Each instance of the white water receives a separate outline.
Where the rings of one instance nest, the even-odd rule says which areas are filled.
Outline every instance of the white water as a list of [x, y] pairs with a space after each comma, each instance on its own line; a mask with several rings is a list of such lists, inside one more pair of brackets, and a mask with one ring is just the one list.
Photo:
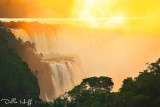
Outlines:
[[35, 43], [36, 44], [36, 48], [38, 52], [39, 53], [43, 53], [45, 55], [49, 55], [46, 53], [54, 53], [58, 50], [55, 49], [57, 49], [56, 47], [57, 43], [55, 33], [53, 32], [50, 33], [50, 35], [46, 35], [45, 32], [41, 31], [35, 32], [32, 34], [27, 34], [27, 32], [25, 30], [21, 29], [12, 29], [13, 35], [14, 33], [16, 37], [19, 38], [20, 38], [24, 41], [30, 41]]
[[17, 36], [21, 38], [25, 41], [29, 40], [30, 41], [34, 42], [39, 53], [43, 53], [45, 57], [50, 58], [55, 54], [70, 55], [78, 56], [80, 59], [84, 73], [85, 73], [86, 77], [95, 76], [108, 76], [112, 78], [114, 83], [115, 83], [114, 87], [114, 91], [117, 91], [120, 87], [123, 81], [126, 77], [130, 77], [137, 76], [139, 72], [143, 70], [146, 62], [151, 62], [155, 61], [159, 58], [160, 52], [160, 46], [158, 45], [160, 41], [159, 37], [155, 35], [135, 34], [129, 34], [121, 33], [117, 31], [111, 32], [106, 31], [108, 30], [98, 29], [93, 29], [77, 27], [63, 26], [63, 25], [55, 29], [40, 29], [39, 31], [33, 32], [30, 34], [24, 30], [20, 29], [15, 29], [11, 31]]
[[[67, 61], [62, 59], [61, 58], [59, 63], [59, 61], [47, 62], [46, 60], [46, 63], [48, 63], [51, 69], [51, 74], [48, 78], [52, 77], [49, 79], [52, 84], [53, 85], [53, 90], [47, 89], [44, 87], [52, 87], [52, 86], [47, 86], [46, 84], [46, 80], [39, 80], [41, 85], [43, 85], [45, 86], [41, 86], [40, 87], [40, 92], [42, 87], [42, 91], [43, 90], [40, 95], [41, 99], [48, 101], [49, 101], [70, 90], [74, 88], [73, 87], [79, 84], [85, 76], [84, 75], [82, 71], [81, 66], [77, 59], [78, 58], [74, 58], [74, 61]], [[12, 29], [12, 33], [17, 37], [15, 38], [20, 38], [24, 41], [30, 41], [35, 43], [38, 53], [43, 53], [44, 57], [45, 58], [49, 58], [47, 59], [57, 56], [53, 53], [56, 53], [56, 37], [54, 33], [50, 35], [46, 35], [44, 32], [38, 31], [40, 32], [35, 32], [32, 34], [26, 34], [28, 33], [24, 30], [20, 29]], [[46, 78], [46, 76], [48, 74], [42, 74], [39, 78], [39, 79]], [[64, 59], [71, 56], [69, 56], [65, 55], [64, 58]], [[49, 71], [44, 71], [47, 72]], [[44, 75], [45, 77], [42, 76]], [[45, 92], [48, 91], [50, 92]], [[45, 85], [44, 84], [45, 82]]]
[[55, 97], [57, 97], [61, 94], [67, 92], [69, 90], [70, 90], [76, 85], [80, 83], [82, 78], [83, 78], [83, 76], [80, 70], [81, 69], [78, 69], [77, 65], [74, 64], [70, 62], [64, 62], [62, 63], [54, 63], [50, 64], [50, 66], [52, 70], [52, 82], [53, 82], [56, 93]]

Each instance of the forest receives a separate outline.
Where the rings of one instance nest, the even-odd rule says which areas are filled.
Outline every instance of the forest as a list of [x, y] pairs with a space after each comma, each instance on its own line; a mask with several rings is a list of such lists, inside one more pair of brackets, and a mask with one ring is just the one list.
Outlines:
[[[36, 77], [28, 66], [26, 62], [23, 61], [21, 57], [17, 54], [15, 47], [16, 41], [17, 43], [19, 42], [22, 47], [27, 48], [24, 44], [15, 38], [13, 34], [11, 33], [9, 29], [4, 28], [3, 25], [0, 25], [0, 99], [10, 99], [14, 98], [19, 99], [37, 99], [39, 96], [40, 90], [38, 85], [38, 81]], [[1, 101], [0, 105], [6, 106], [5, 105]], [[7, 106], [15, 106], [13, 105], [6, 105]]]

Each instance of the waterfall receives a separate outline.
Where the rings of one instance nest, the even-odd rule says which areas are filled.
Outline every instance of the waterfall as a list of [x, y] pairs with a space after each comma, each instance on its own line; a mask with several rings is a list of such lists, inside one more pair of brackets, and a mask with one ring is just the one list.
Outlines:
[[[100, 29], [83, 27], [76, 25], [64, 25], [62, 24], [58, 26], [49, 24], [47, 25], [52, 27], [50, 29], [46, 28], [40, 29], [43, 24], [41, 24], [35, 28], [39, 29], [34, 31], [34, 29], [30, 31], [20, 27], [17, 29], [12, 29], [12, 31], [17, 38], [19, 37], [26, 41], [28, 40], [35, 43], [38, 53], [43, 53], [45, 59], [49, 59], [54, 56], [63, 55], [66, 57], [74, 56], [75, 60], [75, 63], [71, 63], [82, 69], [86, 77], [97, 76], [108, 76], [113, 78], [114, 86], [113, 91], [117, 91], [121, 86], [123, 80], [127, 77], [132, 77], [137, 76], [139, 72], [145, 69], [145, 62], [153, 62], [159, 58], [160, 50], [160, 46], [156, 44], [160, 42], [159, 36], [150, 34], [146, 35], [141, 33], [137, 33], [133, 34], [126, 32], [122, 32], [118, 30], [110, 31], [106, 28], [107, 29]], [[54, 79], [51, 80], [56, 81], [54, 75], [60, 75], [55, 71], [61, 72], [59, 69], [66, 69], [63, 62], [63, 57], [61, 61], [54, 61], [54, 63], [49, 63], [51, 68], [53, 72], [52, 72]], [[70, 77], [74, 82], [74, 79], [78, 74], [75, 73], [75, 75]], [[69, 75], [73, 73], [64, 74], [64, 70], [62, 77], [68, 79], [64, 75]], [[68, 89], [73, 85], [71, 80]], [[55, 85], [56, 86], [55, 90], [58, 90], [59, 86]], [[72, 72], [76, 72], [75, 68]], [[29, 25], [28, 29], [31, 27]], [[67, 80], [66, 83], [70, 80]], [[56, 82], [58, 83], [58, 79]], [[65, 91], [60, 91], [63, 92]]]
[[[33, 67], [33, 62], [32, 64], [29, 60], [28, 62], [32, 69], [33, 68], [35, 70], [40, 70], [38, 78], [39, 79], [40, 91], [40, 98], [43, 100], [50, 101], [62, 94], [70, 90], [75, 86], [79, 84], [85, 76], [84, 75], [82, 71], [81, 66], [79, 62], [75, 56], [74, 59], [71, 59], [70, 55], [61, 56], [60, 53], [58, 56], [55, 54], [57, 50], [56, 49], [57, 43], [56, 38], [54, 33], [49, 33], [54, 35], [49, 35], [42, 31], [34, 32], [32, 34], [28, 34], [25, 30], [21, 29], [11, 29], [12, 33], [16, 36], [17, 39], [20, 38], [25, 42], [25, 41], [29, 41], [34, 43], [38, 53], [42, 53], [44, 56], [43, 55], [44, 60], [46, 58], [50, 61], [45, 60], [45, 61], [42, 60], [42, 63], [39, 65], [43, 65], [43, 63], [45, 63], [45, 65], [44, 67], [42, 66], [38, 68]], [[53, 57], [56, 59], [52, 59], [52, 62], [51, 59]], [[50, 69], [47, 68], [49, 65]], [[47, 63], [48, 65], [47, 67], [46, 65]], [[51, 85], [52, 83], [52, 86], [48, 86]]]
[[54, 86], [56, 87], [54, 87], [56, 91], [56, 95], [55, 96], [57, 97], [62, 93], [68, 92], [67, 91], [72, 89], [74, 86], [80, 83], [82, 78], [83, 78], [83, 76], [80, 71], [81, 70], [77, 69], [76, 65], [75, 65], [70, 62], [63, 62], [59, 63], [55, 62], [57, 63], [51, 63], [50, 66], [52, 70], [52, 80], [55, 85]]
[[25, 30], [21, 29], [11, 29], [12, 33], [15, 34], [16, 38], [21, 38], [24, 42], [26, 41], [30, 41], [36, 44], [36, 48], [38, 52], [39, 53], [43, 53], [45, 55], [49, 54], [47, 53], [52, 53], [56, 52], [57, 47], [56, 49], [57, 44], [56, 37], [54, 32], [49, 33], [51, 34], [46, 34], [46, 32], [45, 31], [41, 31], [41, 30], [28, 34]]

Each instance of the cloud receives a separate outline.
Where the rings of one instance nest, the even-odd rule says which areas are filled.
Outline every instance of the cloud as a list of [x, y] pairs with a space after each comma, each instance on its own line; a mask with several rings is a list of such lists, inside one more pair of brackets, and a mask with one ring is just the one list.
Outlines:
[[46, 17], [68, 17], [70, 10], [72, 6], [72, 1], [74, 0], [44, 0], [46, 1], [42, 0], [4, 0], [0, 1], [0, 17], [3, 18], [29, 18]]
[[3, 18], [18, 18], [16, 17], [22, 18], [27, 17], [31, 14], [33, 14], [33, 16], [36, 16], [35, 12], [36, 8], [36, 6], [32, 6], [31, 4], [32, 3], [26, 0], [2, 0], [4, 1], [0, 1], [0, 17]]

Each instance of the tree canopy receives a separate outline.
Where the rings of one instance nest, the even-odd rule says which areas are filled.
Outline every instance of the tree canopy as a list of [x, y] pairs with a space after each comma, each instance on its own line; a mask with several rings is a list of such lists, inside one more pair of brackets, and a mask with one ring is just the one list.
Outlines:
[[[10, 38], [16, 40], [11, 32], [4, 28], [0, 28], [0, 99], [9, 99], [13, 98], [22, 99], [26, 98], [24, 99], [32, 98], [30, 99], [38, 98], [39, 96], [40, 91], [37, 78], [33, 74], [29, 68], [26, 62], [23, 61], [20, 56], [19, 57], [15, 50], [15, 49], [10, 46], [9, 43], [11, 39], [7, 39]], [[22, 45], [24, 44], [19, 44]], [[0, 105], [1, 107], [1, 102]]]
[[[60, 105], [63, 107], [67, 106], [68, 107], [117, 107], [160, 107], [160, 59], [154, 63], [147, 63], [147, 69], [142, 72], [140, 72], [138, 76], [134, 78], [130, 77], [124, 79], [122, 86], [119, 90], [118, 92], [111, 92], [114, 83], [113, 83], [111, 78], [107, 77], [95, 77], [87, 78], [82, 81], [80, 85], [75, 86], [71, 91], [67, 92], [64, 96], [57, 99], [54, 101], [70, 101], [72, 102], [77, 101], [80, 103], [72, 103]], [[56, 107], [60, 106], [55, 104], [54, 106]]]

